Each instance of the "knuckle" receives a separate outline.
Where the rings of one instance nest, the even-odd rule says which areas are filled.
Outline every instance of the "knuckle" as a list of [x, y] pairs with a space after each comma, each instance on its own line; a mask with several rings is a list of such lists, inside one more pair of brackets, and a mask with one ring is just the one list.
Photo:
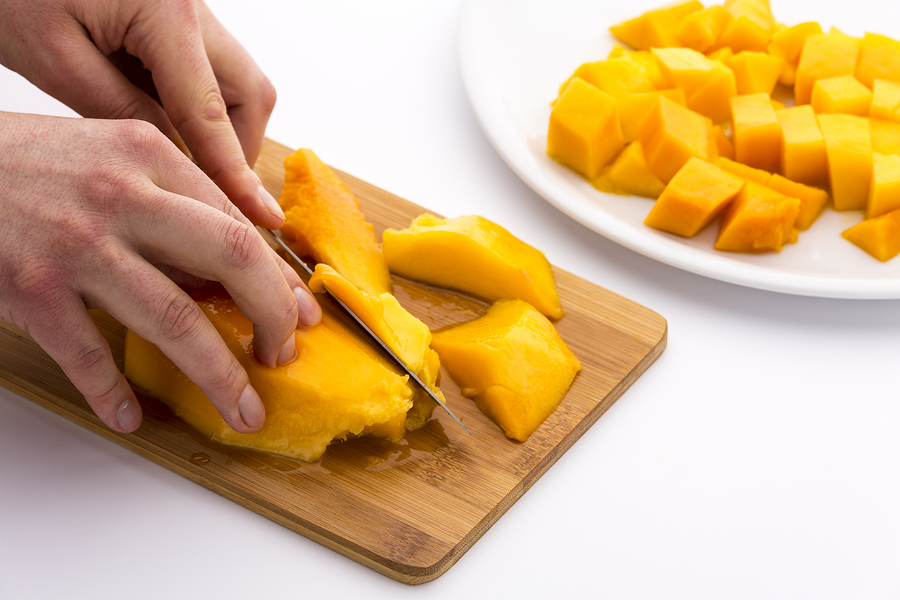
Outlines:
[[210, 378], [207, 385], [212, 395], [219, 396], [232, 396], [236, 399], [246, 385], [248, 379], [243, 369], [236, 360], [230, 360], [214, 372]]
[[259, 96], [262, 108], [267, 116], [273, 112], [277, 99], [277, 93], [275, 87], [267, 77], [263, 76], [259, 91]]
[[258, 264], [263, 254], [263, 242], [255, 229], [243, 223], [236, 221], [232, 221], [227, 225], [224, 237], [224, 261], [230, 266], [240, 269], [252, 268]]
[[106, 365], [111, 356], [107, 349], [99, 346], [82, 346], [74, 350], [70, 364], [73, 369], [79, 372], [86, 373], [95, 373], [102, 370]]
[[188, 296], [178, 291], [165, 301], [163, 310], [160, 315], [157, 327], [157, 332], [159, 336], [172, 342], [179, 342], [197, 334], [201, 325], [201, 321], [204, 317], [196, 303]]
[[121, 98], [121, 101], [113, 103], [112, 107], [106, 117], [115, 120], [137, 120], [146, 115], [147, 111], [142, 100], [134, 97]]

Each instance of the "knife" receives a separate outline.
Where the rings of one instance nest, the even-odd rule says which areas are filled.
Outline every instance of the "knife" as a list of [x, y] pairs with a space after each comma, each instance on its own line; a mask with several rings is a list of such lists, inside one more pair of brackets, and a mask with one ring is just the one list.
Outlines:
[[[414, 381], [442, 408], [468, 433], [472, 435], [468, 429], [461, 421], [446, 405], [434, 391], [422, 381], [396, 353], [373, 331], [364, 323], [362, 319], [335, 294], [325, 286], [325, 289], [329, 294], [355, 322], [365, 330], [378, 344], [409, 376]], [[278, 246], [287, 254], [294, 263], [310, 276], [315, 272], [303, 260], [298, 257], [276, 232], [266, 229], [273, 238]]]

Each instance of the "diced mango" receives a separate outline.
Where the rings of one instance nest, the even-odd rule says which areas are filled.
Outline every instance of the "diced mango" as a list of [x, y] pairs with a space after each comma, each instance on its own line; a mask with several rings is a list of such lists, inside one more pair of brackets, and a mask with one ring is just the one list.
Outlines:
[[459, 386], [464, 395], [473, 399], [480, 410], [499, 425], [510, 438], [524, 442], [560, 404], [581, 366], [551, 323], [539, 312], [522, 300], [501, 300], [494, 304], [483, 317], [434, 333], [432, 343], [449, 375]]
[[776, 117], [782, 129], [783, 141], [783, 150], [781, 164], [781, 174], [793, 181], [811, 185], [825, 184], [828, 177], [828, 166], [825, 142], [812, 107], [805, 105], [776, 111]]
[[784, 58], [786, 62], [796, 67], [799, 63], [802, 50], [808, 37], [822, 33], [821, 26], [815, 22], [806, 22], [784, 29], [773, 34], [767, 50], [770, 54]]
[[754, 51], [765, 51], [770, 39], [770, 31], [775, 24], [775, 20], [772, 14], [767, 0], [726, 0], [723, 6], [736, 19], [727, 25], [716, 45], [730, 47], [735, 53], [747, 50]]
[[717, 61], [721, 63], [725, 66], [730, 66], [730, 62], [734, 55], [734, 52], [729, 47], [724, 47], [707, 54], [707, 58]]
[[794, 225], [796, 229], [803, 231], [807, 230], [823, 211], [829, 199], [828, 193], [820, 188], [813, 187], [792, 181], [779, 174], [773, 174], [768, 181], [766, 186], [789, 197], [797, 198], [800, 202], [797, 217]]
[[871, 141], [873, 150], [874, 151], [884, 154], [895, 154], [900, 153], [900, 123], [895, 121], [869, 117]]
[[683, 165], [693, 156], [705, 160], [713, 160], [717, 154], [715, 142], [712, 138], [712, 124], [709, 119], [677, 104], [661, 96], [655, 108], [641, 130], [639, 138], [643, 146], [646, 159], [651, 171], [663, 182], [668, 182]]
[[694, 237], [713, 220], [738, 193], [744, 184], [742, 180], [731, 175], [714, 165], [696, 158], [691, 158], [671, 180], [654, 205], [644, 222], [648, 226], [675, 234], [687, 237]]
[[762, 52], [742, 51], [733, 56], [729, 65], [735, 76], [738, 95], [761, 93], [771, 94], [777, 84], [783, 68], [784, 59]]
[[734, 159], [734, 145], [721, 126], [717, 125], [712, 128], [712, 135], [717, 148], [719, 157], [723, 157], [729, 159]]
[[868, 219], [842, 232], [843, 237], [880, 261], [885, 262], [900, 254], [900, 210], [895, 210], [880, 216]]
[[625, 55], [619, 58], [610, 59], [596, 62], [585, 63], [578, 67], [570, 79], [563, 84], [560, 89], [560, 94], [565, 90], [572, 78], [580, 78], [602, 91], [616, 98], [620, 97], [626, 94], [653, 91], [655, 87], [648, 78], [646, 68], [629, 56]]
[[691, 14], [684, 18], [677, 32], [677, 38], [681, 46], [693, 49], [701, 52], [705, 52], [716, 44], [724, 31], [735, 19], [731, 14], [721, 6], [713, 5]]
[[835, 210], [866, 209], [869, 184], [873, 167], [873, 154], [868, 120], [862, 117], [847, 115], [818, 115], [818, 121], [825, 140], [829, 169], [829, 175]]
[[837, 76], [854, 74], [859, 50], [858, 42], [842, 34], [819, 34], [809, 36], [806, 40], [797, 69], [795, 85], [795, 105], [809, 104], [811, 97], [813, 85], [817, 80]]
[[730, 117], [730, 101], [736, 94], [736, 84], [733, 72], [728, 68], [723, 66], [717, 69], [721, 76], [717, 78], [687, 98], [687, 106], [696, 112], [708, 117], [715, 123], [720, 123], [728, 121]]
[[859, 59], [856, 69], [856, 76], [864, 84], [872, 88], [875, 79], [880, 79], [894, 81], [900, 81], [900, 42], [887, 37], [875, 34], [866, 33], [861, 46]]
[[770, 98], [770, 103], [773, 109], [776, 111], [784, 110], [786, 107], [787, 109], [786, 105], [776, 99]]
[[678, 46], [677, 31], [682, 21], [689, 15], [704, 8], [702, 3], [697, 0], [690, 0], [686, 2], [680, 2], [646, 12], [638, 17], [611, 27], [610, 32], [619, 40], [637, 50], [646, 50], [652, 48], [662, 48]]
[[669, 87], [668, 79], [661, 72], [657, 61], [650, 51], [631, 51], [626, 49], [621, 46], [615, 46], [606, 59], [618, 58], [623, 56], [627, 56], [640, 64], [645, 68], [647, 77], [653, 85], [655, 89], [665, 89]]
[[731, 174], [744, 180], [755, 182], [762, 185], [766, 185], [771, 177], [771, 173], [722, 157], [718, 157], [715, 162], [718, 167]]
[[647, 120], [655, 107], [659, 96], [663, 96], [680, 105], [685, 106], [686, 102], [684, 91], [680, 88], [668, 89], [642, 93], [628, 94], [617, 99], [623, 136], [623, 140], [626, 144], [636, 140], [643, 125]]
[[792, 241], [796, 236], [794, 225], [799, 209], [800, 200], [786, 196], [756, 182], [748, 181], [727, 209], [722, 219], [715, 249], [722, 251], [743, 252], [755, 252], [780, 251], [785, 243]]
[[844, 75], [820, 79], [815, 82], [813, 86], [810, 103], [814, 111], [819, 114], [849, 114], [868, 117], [873, 96], [872, 92], [852, 75]]
[[609, 169], [606, 175], [613, 189], [617, 193], [629, 194], [656, 199], [662, 192], [666, 185], [651, 172], [646, 162], [640, 141], [633, 141], [617, 158]]
[[779, 169], [782, 151], [782, 132], [774, 109], [771, 104], [769, 95], [763, 93], [736, 97], [731, 100], [735, 151], [735, 158], [739, 162], [774, 173]]
[[900, 154], [885, 155], [874, 151], [873, 156], [873, 170], [870, 182], [866, 214], [869, 219], [874, 218], [895, 210], [900, 209]]
[[731, 70], [720, 63], [709, 59], [699, 52], [685, 48], [653, 49], [653, 54], [656, 58], [664, 75], [668, 78], [671, 87], [679, 87], [684, 89], [687, 100], [687, 107], [710, 118], [715, 124], [728, 119], [728, 102], [737, 92], [734, 74]]
[[609, 161], [623, 149], [624, 145], [617, 104], [614, 98], [579, 78], [574, 78], [557, 101], [551, 113], [548, 135], [548, 155], [573, 169], [588, 179], [593, 179]]
[[890, 120], [900, 122], [900, 83], [879, 79], [874, 79], [872, 101], [870, 108], [869, 116], [877, 118]]

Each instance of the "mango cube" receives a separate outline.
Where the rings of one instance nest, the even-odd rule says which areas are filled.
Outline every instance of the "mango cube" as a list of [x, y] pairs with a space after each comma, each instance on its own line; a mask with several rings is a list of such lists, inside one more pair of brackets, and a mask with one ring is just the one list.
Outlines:
[[810, 103], [813, 85], [817, 80], [837, 76], [854, 74], [859, 50], [859, 43], [848, 36], [841, 34], [818, 34], [809, 36], [806, 40], [797, 69], [795, 85], [795, 105], [801, 105]]
[[646, 12], [636, 18], [619, 24], [610, 28], [610, 32], [619, 40], [637, 50], [647, 50], [651, 48], [662, 48], [678, 46], [677, 31], [682, 21], [689, 15], [704, 8], [702, 3], [697, 0], [691, 0], [686, 2], [680, 2]]
[[649, 168], [662, 182], [668, 182], [683, 165], [692, 157], [708, 160], [714, 160], [718, 152], [712, 134], [712, 124], [709, 119], [677, 104], [661, 96], [655, 108], [642, 128], [639, 136]]
[[717, 125], [713, 127], [712, 134], [713, 139], [716, 145], [719, 157], [723, 157], [729, 159], [734, 159], [734, 147], [732, 142], [721, 126]]
[[765, 51], [770, 39], [770, 31], [775, 24], [775, 20], [771, 12], [768, 0], [726, 0], [723, 6], [736, 19], [726, 27], [719, 39], [718, 45], [730, 47], [735, 53], [746, 50], [757, 51]]
[[573, 78], [557, 101], [551, 113], [548, 135], [548, 155], [573, 169], [588, 179], [593, 179], [610, 160], [621, 151], [624, 145], [617, 104], [614, 98], [579, 78]]
[[670, 87], [667, 78], [663, 75], [655, 58], [650, 51], [631, 51], [626, 49], [621, 46], [616, 45], [610, 52], [606, 59], [617, 58], [627, 56], [640, 64], [645, 68], [647, 77], [653, 85], [655, 89], [664, 89]]
[[669, 183], [656, 202], [644, 222], [647, 226], [690, 238], [696, 235], [713, 220], [738, 193], [745, 184], [742, 180], [731, 175], [714, 165], [696, 158], [691, 158]]
[[656, 106], [659, 96], [663, 96], [684, 107], [686, 103], [683, 89], [678, 88], [639, 93], [628, 94], [620, 97], [617, 100], [623, 136], [623, 140], [626, 144], [636, 140], [642, 127]]
[[771, 95], [778, 81], [783, 69], [784, 59], [762, 52], [742, 51], [733, 56], [729, 65], [735, 76], [737, 88], [737, 94], [742, 95], [765, 93]]
[[852, 75], [844, 75], [816, 80], [813, 86], [810, 104], [817, 114], [849, 114], [868, 117], [873, 96], [872, 92]]
[[634, 195], [656, 199], [667, 186], [651, 172], [646, 162], [640, 141], [634, 141], [620, 154], [611, 166], [606, 174], [615, 192]]
[[807, 105], [776, 111], [776, 118], [781, 126], [783, 138], [783, 149], [780, 172], [788, 179], [805, 184], [814, 185], [825, 183], [828, 177], [828, 167], [825, 141], [812, 107]]
[[889, 155], [873, 152], [873, 171], [870, 183], [867, 207], [867, 217], [871, 219], [895, 210], [900, 209], [900, 155], [893, 154]]
[[722, 219], [715, 249], [720, 251], [747, 252], [757, 253], [771, 251], [779, 252], [785, 243], [793, 241], [796, 237], [794, 225], [799, 209], [799, 199], [786, 196], [758, 183], [748, 181], [727, 209]]
[[885, 262], [900, 254], [900, 210], [895, 210], [880, 216], [868, 219], [842, 232], [843, 237], [880, 261]]
[[873, 151], [885, 154], [895, 154], [900, 153], [900, 122], [870, 117], [869, 121], [871, 140]]
[[473, 399], [480, 410], [501, 427], [509, 438], [524, 442], [557, 407], [567, 392], [581, 366], [551, 323], [539, 312], [522, 300], [501, 300], [496, 303], [480, 318], [434, 333], [432, 345], [449, 375], [459, 386], [464, 395]]
[[865, 85], [872, 87], [876, 78], [894, 81], [900, 81], [900, 42], [885, 36], [868, 33], [864, 36], [860, 51], [859, 59], [856, 69], [856, 76]]
[[832, 194], [835, 210], [866, 209], [869, 185], [873, 168], [873, 154], [868, 119], [849, 115], [819, 115], [818, 120], [825, 140]]
[[879, 79], [874, 79], [873, 92], [869, 115], [872, 117], [900, 122], [900, 83]]
[[708, 117], [715, 123], [728, 120], [728, 101], [737, 94], [736, 82], [732, 71], [717, 61], [711, 60], [699, 52], [686, 48], [666, 48], [653, 50], [653, 54], [656, 58], [664, 75], [668, 78], [671, 87], [678, 87], [684, 89], [688, 108]]
[[782, 57], [788, 63], [796, 67], [799, 63], [802, 50], [808, 37], [822, 33], [821, 26], [815, 22], [806, 22], [784, 29], [773, 34], [768, 48], [768, 52], [773, 55]]
[[725, 47], [714, 51], [707, 54], [707, 58], [711, 60], [717, 61], [726, 66], [730, 66], [730, 62], [734, 55], [734, 52], [729, 47]]
[[585, 63], [578, 67], [570, 79], [561, 86], [560, 94], [565, 90], [572, 78], [580, 78], [602, 91], [616, 98], [620, 97], [626, 94], [653, 91], [655, 87], [647, 76], [647, 70], [643, 65], [627, 55], [622, 57], [595, 62]]
[[788, 179], [779, 174], [772, 174], [766, 185], [770, 188], [789, 197], [797, 198], [800, 202], [797, 217], [794, 225], [797, 230], [802, 231], [807, 230], [823, 211], [829, 199], [828, 193], [820, 188], [808, 186]]
[[714, 163], [723, 170], [743, 180], [752, 181], [762, 185], [766, 185], [771, 177], [771, 173], [760, 169], [754, 168], [727, 158], [719, 156]]
[[700, 52], [705, 52], [716, 44], [724, 31], [735, 19], [724, 7], [713, 5], [691, 14], [684, 18], [679, 27], [677, 34], [679, 45], [696, 50]]
[[736, 97], [731, 100], [735, 151], [735, 157], [737, 161], [753, 167], [775, 172], [779, 169], [782, 151], [782, 130], [767, 93]]

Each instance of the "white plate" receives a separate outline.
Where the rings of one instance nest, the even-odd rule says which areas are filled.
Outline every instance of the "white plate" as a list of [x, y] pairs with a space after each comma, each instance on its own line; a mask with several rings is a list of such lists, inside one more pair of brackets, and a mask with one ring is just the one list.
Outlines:
[[[713, 250], [717, 227], [711, 227], [695, 239], [686, 239], [649, 228], [641, 224], [653, 204], [651, 200], [600, 193], [579, 176], [546, 156], [546, 135], [551, 103], [559, 86], [581, 63], [605, 58], [615, 41], [606, 28], [666, 1], [558, 0], [467, 0], [462, 13], [460, 39], [460, 59], [462, 75], [469, 99], [483, 130], [505, 161], [528, 185], [564, 213], [615, 242], [657, 260], [708, 277], [757, 288], [795, 294], [840, 298], [900, 298], [900, 258], [882, 264], [839, 236], [842, 231], [863, 219], [860, 211], [837, 213], [829, 208], [808, 231], [802, 233], [798, 243], [785, 246], [782, 252], [759, 255], [723, 253]], [[897, 37], [900, 32], [878, 27], [882, 22], [897, 30], [898, 15], [886, 20], [884, 12], [898, 12], [898, 8], [878, 5], [879, 0], [855, 0], [853, 15], [833, 14], [841, 7], [794, 1], [788, 15], [779, 15], [777, 1], [772, 3], [776, 16], [788, 23], [817, 20], [825, 27], [837, 22], [845, 32], [859, 34], [866, 30], [865, 19], [854, 15], [869, 15], [869, 29]]]

